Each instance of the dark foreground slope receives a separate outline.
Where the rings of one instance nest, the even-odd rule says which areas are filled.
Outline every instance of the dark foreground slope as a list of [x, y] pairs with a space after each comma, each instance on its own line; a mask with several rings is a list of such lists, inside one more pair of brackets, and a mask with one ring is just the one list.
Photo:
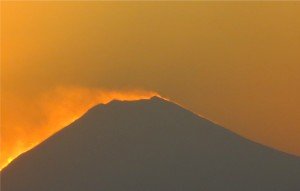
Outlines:
[[99, 105], [93, 108], [77, 121], [62, 130], [35, 148], [20, 156], [2, 171], [2, 191], [300, 191], [300, 159], [268, 148], [245, 139], [222, 128], [170, 102], [155, 97], [151, 99], [132, 102], [124, 102], [114, 101], [106, 105]]

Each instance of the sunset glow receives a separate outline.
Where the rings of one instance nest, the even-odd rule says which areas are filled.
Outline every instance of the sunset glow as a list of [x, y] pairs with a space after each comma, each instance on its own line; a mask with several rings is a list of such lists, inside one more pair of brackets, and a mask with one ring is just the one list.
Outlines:
[[[57, 88], [54, 90], [46, 93], [40, 96], [40, 99], [33, 103], [23, 103], [20, 107], [32, 104], [34, 107], [28, 107], [27, 112], [20, 114], [18, 110], [11, 109], [4, 121], [4, 125], [10, 127], [10, 132], [2, 131], [1, 150], [1, 159], [0, 163], [1, 169], [22, 153], [27, 151], [46, 139], [54, 133], [71, 123], [85, 113], [90, 108], [99, 103], [107, 103], [115, 99], [120, 100], [133, 100], [146, 99], [154, 96], [158, 96], [158, 94], [154, 92], [136, 90], [128, 91], [111, 91], [95, 89], [79, 88]], [[15, 120], [13, 116], [20, 116], [23, 115], [20, 120]], [[24, 128], [19, 128], [24, 126], [22, 125], [31, 126]], [[17, 133], [9, 133], [11, 132], [19, 132]]]
[[200, 115], [241, 136], [269, 147], [295, 155], [300, 156], [300, 23], [300, 1], [263, 1], [100, 1], [0, 1], [1, 18], [0, 93], [1, 102], [0, 123], [1, 132], [0, 147], [0, 170], [18, 156], [36, 145], [75, 120], [96, 104], [109, 102], [113, 99], [126, 100], [138, 100], [160, 94], [181, 105], [196, 114]]

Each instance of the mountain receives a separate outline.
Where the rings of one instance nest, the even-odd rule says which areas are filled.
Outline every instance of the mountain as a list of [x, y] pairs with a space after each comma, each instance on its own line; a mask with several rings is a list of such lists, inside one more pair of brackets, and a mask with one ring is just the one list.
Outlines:
[[203, 191], [300, 191], [300, 158], [255, 143], [237, 135], [173, 103], [154, 96], [150, 100], [130, 101], [113, 101], [105, 105], [101, 104], [94, 107], [79, 119], [46, 140], [31, 150], [21, 155], [1, 171], [1, 191]]

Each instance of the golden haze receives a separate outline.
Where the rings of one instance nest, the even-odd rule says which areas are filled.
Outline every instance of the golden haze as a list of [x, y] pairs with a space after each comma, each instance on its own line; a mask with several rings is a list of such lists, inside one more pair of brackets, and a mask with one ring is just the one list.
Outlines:
[[[153, 90], [180, 103], [194, 112], [205, 116], [221, 125], [250, 139], [283, 151], [300, 155], [300, 53], [300, 2], [244, 2], [240, 1], [222, 2], [172, 2], [166, 1], [144, 2], [56, 1], [1, 1], [1, 126], [2, 152], [6, 153], [7, 144], [13, 148], [34, 145], [37, 136], [47, 137], [50, 133], [42, 128], [47, 118], [43, 113], [36, 112], [35, 108], [42, 108], [40, 99], [55, 87], [67, 87], [71, 86], [88, 88], [121, 90], [126, 89], [140, 89]], [[32, 143], [24, 142], [23, 137], [27, 137]]]

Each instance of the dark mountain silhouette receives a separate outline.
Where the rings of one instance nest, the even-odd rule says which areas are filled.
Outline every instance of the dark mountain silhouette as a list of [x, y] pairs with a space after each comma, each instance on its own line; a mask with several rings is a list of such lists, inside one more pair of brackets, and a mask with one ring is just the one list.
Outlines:
[[89, 110], [86, 114], [33, 149], [21, 155], [8, 166], [2, 170], [2, 191], [300, 191], [300, 158], [271, 149], [243, 138], [221, 127], [186, 110], [175, 104], [153, 96], [153, 99], [136, 101], [113, 101], [105, 105], [101, 104]]

